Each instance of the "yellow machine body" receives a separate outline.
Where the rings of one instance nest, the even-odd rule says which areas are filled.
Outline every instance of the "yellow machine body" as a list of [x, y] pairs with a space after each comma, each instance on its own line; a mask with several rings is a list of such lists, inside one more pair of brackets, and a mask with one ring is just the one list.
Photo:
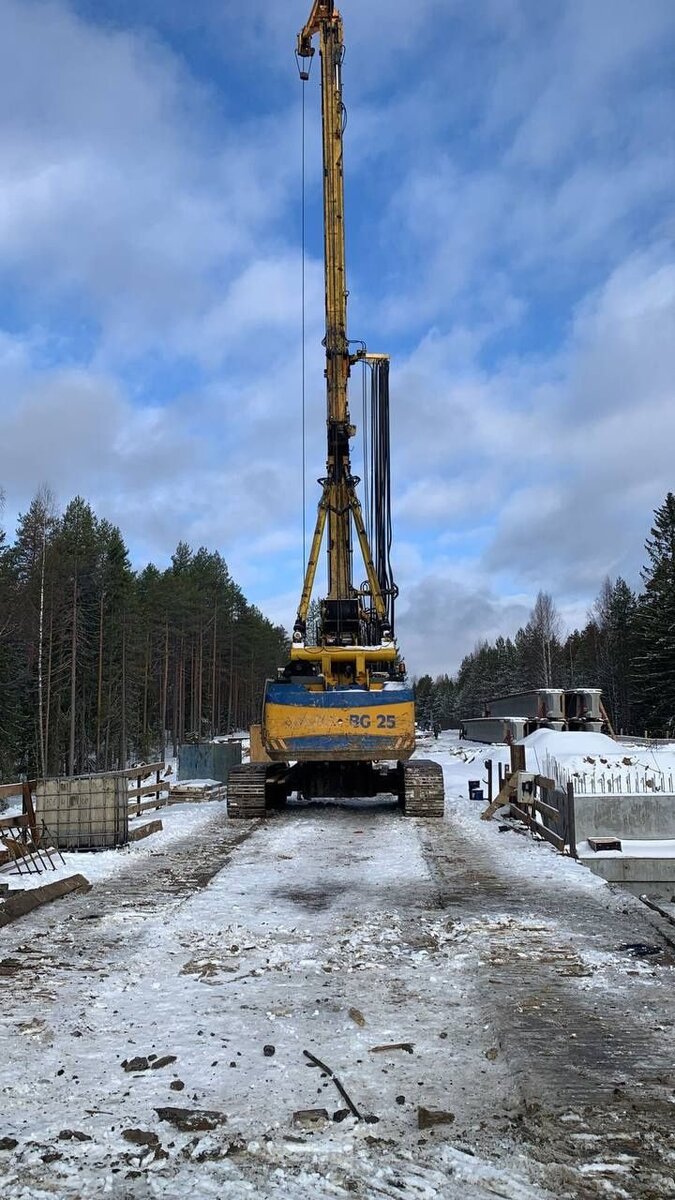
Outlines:
[[385, 674], [396, 654], [395, 647], [301, 648], [293, 647], [292, 660], [300, 669], [318, 669], [317, 674], [307, 677], [296, 675], [294, 680], [267, 684], [264, 701], [262, 739], [266, 753], [274, 761], [380, 761], [407, 760], [415, 748], [414, 694], [407, 684], [376, 677]]

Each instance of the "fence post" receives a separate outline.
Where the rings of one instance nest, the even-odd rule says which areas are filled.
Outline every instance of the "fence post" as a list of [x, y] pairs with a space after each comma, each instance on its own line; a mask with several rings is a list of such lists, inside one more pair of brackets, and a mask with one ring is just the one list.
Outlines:
[[138, 793], [136, 798], [137, 804], [137, 808], [136, 815], [137, 817], [141, 815], [141, 799], [140, 790], [142, 786], [142, 777], [140, 774], [137, 778], [137, 785]]
[[160, 804], [160, 768], [158, 767], [156, 771], [156, 779], [157, 789], [155, 794], [155, 798], [157, 802], [157, 807], [155, 811], [159, 810]]
[[521, 745], [517, 745], [511, 742], [510, 748], [511, 772], [526, 770], [525, 747]]
[[493, 797], [493, 767], [492, 760], [485, 760], [485, 765], [487, 772], [488, 798], [488, 803], [492, 803]]
[[27, 817], [32, 839], [36, 843], [38, 840], [37, 821], [33, 801], [30, 781], [27, 781], [22, 784], [22, 807], [23, 815]]
[[567, 815], [570, 850], [570, 854], [575, 858], [577, 857], [576, 840], [575, 803], [574, 786], [571, 780], [567, 785]]

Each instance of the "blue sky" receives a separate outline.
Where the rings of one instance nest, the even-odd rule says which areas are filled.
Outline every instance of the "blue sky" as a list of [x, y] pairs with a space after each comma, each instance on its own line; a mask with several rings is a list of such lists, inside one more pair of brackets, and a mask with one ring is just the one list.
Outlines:
[[[675, 485], [675, 255], [673, 251], [675, 10], [671, 0], [486, 0], [469, 5], [459, 0], [344, 0], [347, 206], [351, 336], [391, 353], [397, 574], [401, 588], [398, 635], [413, 670], [451, 670], [478, 638], [516, 629], [540, 587], [553, 593], [570, 627], [582, 621], [605, 575], [622, 573], [636, 584], [652, 510]], [[165, 563], [179, 538], [221, 549], [245, 592], [276, 620], [291, 624], [300, 586], [300, 89], [292, 49], [310, 3], [228, 0], [116, 0], [0, 0], [0, 475], [7, 527], [44, 482], [64, 501], [78, 491], [123, 529], [136, 561]], [[307, 266], [308, 524], [313, 521], [313, 481], [323, 469], [322, 305], [318, 75], [306, 88], [309, 245]]]

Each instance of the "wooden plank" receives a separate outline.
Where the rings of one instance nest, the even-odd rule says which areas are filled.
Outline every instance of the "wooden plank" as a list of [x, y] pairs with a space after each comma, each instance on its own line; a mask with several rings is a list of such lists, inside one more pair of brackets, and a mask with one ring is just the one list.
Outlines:
[[193, 790], [178, 791], [172, 790], [166, 803], [171, 804], [196, 802], [205, 802], [225, 798], [227, 794], [227, 789], [225, 784], [204, 791]]
[[561, 852], [564, 852], [565, 844], [563, 839], [545, 826], [533, 820], [527, 813], [512, 802], [510, 806], [511, 813], [526, 824], [532, 831], [538, 833], [553, 845], [557, 849]]
[[12, 921], [30, 912], [44, 904], [61, 898], [73, 892], [91, 890], [91, 885], [80, 873], [71, 877], [33, 888], [20, 891], [9, 897], [0, 908], [0, 927], [8, 924]]
[[558, 850], [563, 853], [565, 849], [565, 844], [564, 839], [550, 830], [542, 824], [537, 823], [532, 826], [536, 832], [540, 834]]
[[536, 798], [534, 799], [533, 806], [536, 810], [550, 817], [555, 820], [559, 819], [561, 815], [560, 811], [554, 807]]
[[146, 811], [153, 809], [157, 809], [166, 806], [170, 803], [169, 797], [165, 794], [159, 801], [155, 800], [147, 801], [138, 804], [134, 803], [129, 806], [129, 816], [132, 817], [139, 815]]
[[555, 790], [556, 785], [555, 780], [539, 775], [535, 775], [535, 783], [540, 789], [552, 791]]
[[137, 841], [163, 830], [163, 825], [161, 820], [157, 820], [148, 822], [129, 831], [129, 842]]
[[23, 807], [23, 812], [27, 815], [29, 824], [34, 842], [39, 842], [35, 810], [31, 788], [36, 786], [27, 781], [23, 783], [22, 787]]
[[0, 830], [15, 828], [19, 827], [24, 828], [28, 826], [29, 822], [28, 816], [24, 814], [15, 814], [17, 815], [1, 818], [0, 821]]
[[17, 797], [21, 797], [22, 793], [22, 782], [14, 783], [0, 784], [0, 799], [5, 799]]
[[488, 806], [481, 816], [481, 820], [489, 820], [498, 809], [508, 804], [512, 793], [515, 791], [515, 776], [507, 775], [497, 796]]
[[570, 849], [571, 854], [577, 858], [576, 829], [575, 797], [573, 784], [570, 780], [567, 785], [567, 820]]
[[156, 783], [145, 785], [139, 788], [133, 788], [128, 790], [128, 795], [130, 802], [134, 798], [157, 793], [168, 793], [169, 790], [168, 783], [161, 783], [159, 789]]
[[510, 748], [510, 753], [511, 771], [513, 772], [526, 770], [526, 755], [524, 746], [511, 743]]
[[164, 771], [167, 764], [163, 761], [154, 763], [141, 764], [118, 771], [110, 772], [112, 774], [123, 776], [127, 778], [136, 778], [140, 777], [145, 778], [151, 774], [158, 771]]

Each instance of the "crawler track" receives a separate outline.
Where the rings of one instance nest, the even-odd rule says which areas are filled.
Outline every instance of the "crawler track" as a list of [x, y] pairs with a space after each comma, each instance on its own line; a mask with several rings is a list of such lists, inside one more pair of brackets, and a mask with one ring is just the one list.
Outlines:
[[252, 819], [264, 817], [266, 812], [266, 778], [268, 769], [265, 764], [245, 764], [231, 768], [227, 786], [228, 816], [232, 819]]
[[438, 763], [430, 760], [414, 760], [403, 764], [403, 808], [406, 816], [443, 818], [444, 813], [444, 784], [442, 768]]

